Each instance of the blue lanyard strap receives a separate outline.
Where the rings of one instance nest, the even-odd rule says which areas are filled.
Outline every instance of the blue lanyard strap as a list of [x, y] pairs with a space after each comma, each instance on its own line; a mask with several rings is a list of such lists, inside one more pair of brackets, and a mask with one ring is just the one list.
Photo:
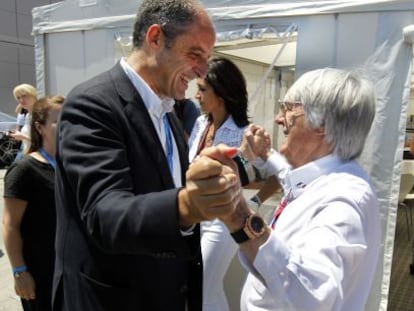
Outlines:
[[41, 148], [38, 150], [41, 154], [46, 160], [51, 167], [55, 170], [56, 166], [56, 162], [54, 158], [53, 158], [47, 153], [46, 152], [43, 148]]
[[164, 121], [164, 125], [166, 136], [167, 157], [169, 168], [172, 175], [173, 175], [173, 151], [172, 140], [171, 131], [169, 123], [167, 116], [167, 114], [164, 114], [163, 121]]

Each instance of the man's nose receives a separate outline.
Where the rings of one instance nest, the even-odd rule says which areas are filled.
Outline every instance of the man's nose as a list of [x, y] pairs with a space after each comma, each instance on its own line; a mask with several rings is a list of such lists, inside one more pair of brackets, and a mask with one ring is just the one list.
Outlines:
[[199, 62], [196, 69], [195, 70], [196, 74], [198, 78], [204, 78], [206, 76], [208, 69], [208, 65], [207, 61], [201, 61], [203, 62]]
[[280, 110], [279, 112], [275, 117], [274, 122], [279, 125], [282, 126], [284, 125], [285, 119], [284, 115]]

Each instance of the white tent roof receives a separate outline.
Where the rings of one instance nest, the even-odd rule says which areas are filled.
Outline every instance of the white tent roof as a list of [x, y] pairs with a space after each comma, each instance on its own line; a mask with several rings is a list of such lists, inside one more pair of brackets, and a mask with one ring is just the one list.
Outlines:
[[[260, 21], [272, 20], [278, 17], [291, 17], [339, 13], [386, 12], [410, 10], [414, 10], [414, 1], [408, 0], [324, 0], [320, 1], [258, 0], [204, 0], [203, 2], [217, 23], [218, 32], [236, 27], [241, 28]], [[71, 0], [33, 9], [33, 34], [38, 34], [69, 31], [98, 29], [106, 27], [111, 28], [132, 24], [136, 14], [131, 14], [139, 4], [130, 1], [116, 0], [108, 1], [112, 4], [95, 0]], [[227, 54], [262, 62], [266, 64], [271, 64], [275, 53], [281, 48], [277, 44], [267, 43], [265, 48], [257, 50], [259, 44], [253, 45], [247, 49], [244, 43], [242, 49], [234, 48], [234, 41], [231, 47], [226, 48]], [[296, 41], [287, 45], [286, 50], [278, 60], [277, 66], [291, 66], [295, 63]], [[225, 50], [219, 42], [217, 50]]]
[[[410, 0], [326, 0], [318, 1], [260, 0], [204, 0], [203, 2], [215, 20], [225, 21], [230, 20], [232, 24], [237, 20], [245, 21], [255, 19], [295, 16], [339, 13], [384, 12], [414, 10], [414, 1]], [[92, 29], [96, 27], [109, 26], [127, 20], [132, 20], [135, 15], [135, 10], [141, 1], [113, 0], [109, 1], [87, 0], [69, 0], [33, 9], [33, 30], [35, 34], [49, 32], [80, 29]]]

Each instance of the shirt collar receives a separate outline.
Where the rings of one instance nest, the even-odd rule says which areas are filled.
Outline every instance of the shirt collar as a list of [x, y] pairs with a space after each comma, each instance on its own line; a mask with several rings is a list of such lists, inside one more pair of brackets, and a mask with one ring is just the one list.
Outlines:
[[[219, 131], [224, 128], [227, 128], [231, 130], [238, 130], [239, 128], [234, 121], [233, 117], [230, 114], [226, 119], [220, 126], [218, 130]], [[207, 113], [205, 113], [203, 119], [206, 124], [208, 123], [209, 119], [209, 114]]]
[[291, 189], [293, 198], [296, 198], [303, 193], [303, 192], [308, 185], [318, 178], [332, 171], [333, 168], [338, 166], [342, 161], [336, 156], [331, 154], [306, 164], [302, 166], [292, 170], [290, 172], [286, 178], [289, 185]]
[[125, 58], [121, 58], [120, 64], [126, 74], [138, 92], [141, 96], [146, 107], [149, 113], [155, 116], [159, 119], [166, 113], [172, 111], [175, 101], [171, 98], [166, 97], [161, 99], [149, 86], [146, 82], [127, 62]]
[[230, 114], [220, 127], [221, 128], [227, 128], [233, 130], [237, 130], [239, 128], [234, 121], [233, 117]]

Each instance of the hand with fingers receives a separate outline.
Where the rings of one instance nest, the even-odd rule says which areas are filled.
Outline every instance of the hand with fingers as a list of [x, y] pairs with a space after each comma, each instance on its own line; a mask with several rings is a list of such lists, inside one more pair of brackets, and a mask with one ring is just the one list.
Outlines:
[[179, 194], [180, 225], [187, 226], [201, 221], [224, 217], [233, 213], [242, 198], [242, 190], [237, 170], [237, 165], [231, 158], [237, 154], [237, 149], [223, 145], [217, 145], [217, 146], [204, 149], [198, 158], [193, 161], [188, 170], [186, 176], [186, 187], [181, 190]]
[[30, 272], [26, 271], [22, 273], [17, 277], [15, 277], [15, 293], [23, 299], [30, 300], [36, 299], [35, 291], [36, 287], [33, 277]]
[[242, 143], [240, 147], [240, 150], [244, 158], [248, 159], [249, 161], [253, 161], [258, 157], [263, 158], [261, 159], [266, 160], [268, 156], [271, 149], [271, 141], [270, 136], [265, 129], [261, 126], [250, 124], [246, 130], [245, 130]]
[[14, 132], [10, 131], [10, 137], [16, 140], [22, 141], [23, 140], [28, 139], [28, 137], [21, 132], [17, 130], [12, 131]]

